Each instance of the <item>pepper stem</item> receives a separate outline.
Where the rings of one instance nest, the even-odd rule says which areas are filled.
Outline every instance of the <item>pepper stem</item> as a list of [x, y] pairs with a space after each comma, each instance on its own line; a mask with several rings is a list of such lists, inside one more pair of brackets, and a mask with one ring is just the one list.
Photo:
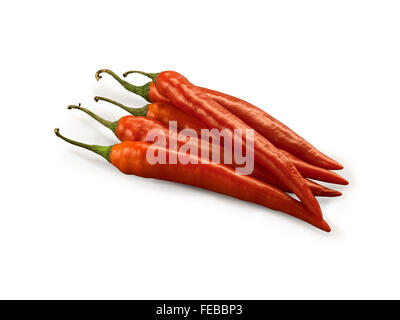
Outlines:
[[57, 128], [53, 130], [55, 131], [53, 132], [57, 135], [56, 136], [71, 144], [84, 148], [98, 154], [103, 157], [108, 161], [110, 161], [110, 154], [113, 146], [108, 146], [90, 145], [75, 141], [65, 137], [59, 133], [59, 129]]
[[151, 82], [148, 83], [142, 86], [136, 86], [124, 80], [112, 71], [108, 69], [102, 69], [98, 71], [97, 71], [95, 75], [95, 77], [97, 81], [102, 78], [101, 73], [107, 73], [110, 75], [122, 85], [125, 89], [138, 95], [150, 102], [149, 97], [149, 91]]
[[130, 70], [132, 71], [128, 71], [122, 74], [124, 75], [122, 76], [126, 77], [130, 74], [134, 73], [141, 74], [151, 79], [152, 79], [153, 82], [155, 82], [157, 77], [160, 74], [158, 73], [147, 73], [142, 71], [134, 70]]
[[123, 109], [134, 116], [146, 116], [148, 111], [148, 105], [143, 106], [145, 107], [139, 108], [131, 108], [124, 105], [118, 102], [108, 98], [97, 96], [95, 96], [94, 99], [97, 103], [100, 100], [108, 102], [117, 106]]
[[68, 109], [76, 109], [80, 110], [84, 112], [96, 120], [103, 125], [108, 128], [113, 132], [115, 133], [117, 125], [118, 125], [118, 121], [113, 122], [111, 121], [106, 120], [97, 115], [91, 111], [85, 108], [81, 107], [81, 104], [77, 105], [79, 106], [74, 105], [70, 105], [69, 104]]

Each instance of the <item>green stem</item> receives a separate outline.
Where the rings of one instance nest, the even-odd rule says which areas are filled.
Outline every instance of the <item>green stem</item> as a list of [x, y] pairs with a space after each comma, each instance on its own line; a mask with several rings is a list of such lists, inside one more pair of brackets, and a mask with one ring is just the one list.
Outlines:
[[113, 122], [111, 121], [106, 120], [97, 115], [91, 111], [85, 108], [81, 107], [80, 103], [78, 106], [74, 105], [70, 105], [69, 104], [68, 109], [76, 109], [80, 110], [84, 112], [96, 120], [103, 125], [108, 128], [113, 132], [115, 133], [117, 125], [118, 125], [118, 121]]
[[102, 69], [98, 71], [97, 71], [95, 75], [96, 80], [98, 80], [102, 78], [101, 73], [107, 73], [110, 75], [122, 85], [125, 89], [138, 95], [150, 102], [149, 97], [149, 91], [151, 82], [148, 83], [142, 86], [136, 86], [122, 79], [116, 74], [112, 71], [108, 69]]
[[157, 77], [160, 74], [158, 73], [147, 73], [142, 71], [134, 70], [130, 70], [132, 71], [128, 71], [122, 74], [124, 75], [122, 76], [126, 77], [130, 74], [134, 73], [141, 74], [151, 79], [152, 79], [153, 82], [155, 82]]
[[70, 139], [63, 136], [59, 133], [59, 129], [57, 128], [58, 129], [54, 129], [54, 133], [60, 138], [69, 143], [86, 149], [98, 154], [103, 157], [108, 161], [110, 161], [110, 154], [113, 146], [108, 146], [90, 145], [78, 142]]
[[148, 105], [143, 106], [145, 107], [139, 108], [131, 108], [124, 105], [118, 102], [108, 98], [97, 96], [95, 96], [94, 99], [97, 103], [100, 100], [108, 102], [117, 106], [123, 109], [134, 116], [146, 116], [148, 111]]

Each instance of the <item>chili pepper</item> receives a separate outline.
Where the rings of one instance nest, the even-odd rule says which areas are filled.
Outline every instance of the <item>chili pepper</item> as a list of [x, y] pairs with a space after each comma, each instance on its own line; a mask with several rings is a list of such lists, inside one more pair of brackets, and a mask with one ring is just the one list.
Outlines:
[[[253, 129], [227, 110], [201, 90], [193, 85], [183, 76], [173, 71], [164, 71], [157, 75], [154, 81], [158, 91], [162, 95], [167, 98], [177, 107], [205, 124], [208, 128], [221, 130], [229, 129], [224, 131], [233, 138], [235, 135], [234, 130], [240, 130], [243, 132]], [[256, 131], [254, 133], [254, 152], [255, 160], [263, 167], [274, 175], [293, 192], [297, 195], [311, 213], [322, 219], [322, 213], [319, 205], [305, 181], [294, 165], [278, 150], [266, 139]], [[242, 145], [244, 149], [246, 145], [245, 138], [242, 135]], [[95, 74], [97, 79], [101, 78], [100, 73], [103, 71], [99, 71]]]
[[175, 152], [175, 156], [184, 157], [188, 157], [188, 164], [184, 165], [174, 164], [150, 164], [147, 160], [147, 154], [150, 144], [142, 142], [125, 141], [116, 145], [108, 146], [89, 145], [75, 141], [65, 137], [59, 133], [59, 129], [55, 129], [54, 132], [60, 138], [71, 144], [84, 148], [100, 155], [110, 162], [123, 173], [135, 175], [146, 178], [152, 178], [186, 184], [220, 193], [242, 200], [258, 204], [274, 210], [281, 211], [305, 221], [325, 231], [330, 232], [330, 227], [323, 219], [319, 219], [310, 214], [300, 202], [292, 198], [280, 190], [251, 177], [242, 175], [237, 175], [232, 169], [222, 165], [210, 162], [198, 164], [192, 164], [193, 156], [182, 154], [173, 150], [158, 147], [158, 150], [164, 152], [169, 155]]
[[[190, 128], [195, 130], [200, 137], [202, 128], [206, 126], [202, 124], [197, 120], [170, 104], [158, 103], [152, 103], [141, 108], [130, 108], [116, 101], [107, 98], [95, 96], [95, 101], [103, 100], [118, 106], [135, 116], [142, 115], [152, 118], [168, 125], [169, 121], [177, 121], [179, 131], [180, 130]], [[281, 152], [285, 154], [288, 158], [297, 168], [303, 177], [343, 185], [347, 185], [348, 181], [336, 173], [310, 164], [294, 156], [288, 152], [278, 148]], [[317, 186], [314, 185], [313, 193], [320, 196], [324, 195], [322, 190], [316, 193]], [[342, 194], [336, 194], [336, 193], [328, 196], [338, 196]], [[311, 187], [310, 183], [313, 183], [311, 181], [307, 184]], [[280, 188], [283, 186], [281, 183]]]
[[[288, 127], [261, 109], [241, 99], [210, 89], [199, 87], [210, 97], [219, 103], [230, 112], [234, 114], [270, 141], [277, 147], [285, 150], [295, 155], [299, 158], [311, 164], [327, 169], [338, 170], [344, 168], [341, 164], [322, 153], [311, 144]], [[154, 83], [146, 83], [146, 89], [142, 91], [140, 95], [147, 100], [151, 102], [163, 101], [165, 103], [169, 103], [158, 91]], [[131, 73], [139, 73], [154, 79], [157, 77], [158, 73], [147, 73], [139, 71], [129, 71], [124, 73], [124, 77]], [[132, 89], [134, 93], [137, 87]]]
[[[165, 124], [151, 118], [139, 116], [125, 116], [114, 122], [106, 120], [89, 110], [83, 107], [79, 104], [78, 106], [72, 105], [68, 106], [68, 109], [77, 109], [84, 112], [112, 131], [120, 141], [141, 141], [145, 142], [150, 130], [157, 129], [163, 133], [168, 143], [169, 143], [169, 137], [171, 133]], [[280, 189], [283, 191], [289, 191], [282, 183], [272, 175], [266, 172], [256, 164], [252, 174], [251, 175], [256, 178]], [[306, 180], [310, 188], [315, 196], [337, 197], [342, 194], [338, 191], [327, 188], [312, 181]], [[201, 142], [194, 137], [191, 137], [190, 142], [194, 144], [194, 146], [198, 148], [198, 155], [202, 155], [201, 148]], [[185, 144], [189, 142], [187, 140], [176, 139], [179, 147], [183, 146]], [[220, 162], [228, 166], [224, 161], [224, 149], [220, 150], [221, 160]], [[214, 147], [220, 147], [218, 146], [213, 146], [211, 142], [209, 148], [210, 154], [209, 158], [211, 159], [212, 149]], [[234, 164], [230, 167], [234, 168], [238, 167], [238, 164]]]

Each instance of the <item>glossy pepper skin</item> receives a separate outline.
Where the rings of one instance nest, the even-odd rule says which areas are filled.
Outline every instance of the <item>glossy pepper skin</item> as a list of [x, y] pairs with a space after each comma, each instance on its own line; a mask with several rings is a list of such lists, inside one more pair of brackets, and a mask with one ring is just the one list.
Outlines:
[[163, 151], [169, 156], [172, 152], [181, 157], [188, 157], [188, 165], [172, 164], [149, 164], [146, 157], [150, 144], [142, 142], [125, 141], [119, 144], [107, 147], [94, 145], [89, 145], [74, 141], [65, 137], [60, 134], [58, 129], [55, 130], [56, 135], [69, 143], [85, 148], [99, 154], [110, 162], [122, 172], [126, 174], [131, 174], [146, 178], [152, 178], [180, 183], [194, 186], [230, 196], [242, 200], [258, 204], [274, 210], [281, 211], [305, 221], [325, 231], [330, 232], [330, 227], [323, 219], [319, 219], [310, 214], [300, 202], [290, 197], [283, 192], [258, 180], [248, 176], [238, 175], [230, 168], [222, 165], [210, 162], [198, 164], [191, 164], [190, 161], [194, 156], [182, 154], [173, 150], [158, 148]]
[[[341, 164], [322, 153], [310, 143], [288, 127], [261, 109], [243, 100], [233, 96], [203, 87], [198, 87], [208, 94], [208, 96], [216, 101], [229, 111], [234, 114], [265, 137], [277, 147], [285, 150], [305, 161], [311, 164], [330, 170], [339, 170], [344, 168]], [[168, 100], [157, 90], [156, 84], [152, 82], [147, 85], [144, 97], [147, 101], [154, 102], [161, 101], [168, 104]], [[158, 74], [150, 74], [138, 71], [130, 71], [124, 73], [124, 77], [131, 73], [139, 73], [155, 78]]]
[[164, 123], [168, 123], [170, 121], [176, 121], [179, 125], [180, 130], [185, 129], [192, 129], [197, 132], [201, 132], [202, 124], [194, 118], [190, 117], [187, 113], [183, 112], [170, 104], [160, 103], [151, 103], [149, 106], [149, 110], [147, 114], [147, 117], [151, 118]]
[[[348, 181], [339, 175], [319, 166], [313, 165], [300, 159], [284, 150], [284, 154], [293, 162], [301, 174], [305, 177], [309, 177], [309, 178], [332, 183], [347, 185]], [[135, 86], [124, 80], [110, 70], [106, 69], [101, 69], [96, 74], [96, 80], [101, 78], [100, 74], [103, 72], [110, 74], [115, 79], [127, 90], [139, 95], [148, 101], [152, 102], [161, 101], [166, 105], [171, 105], [171, 102], [160, 94], [155, 86], [154, 82], [150, 82], [143, 86]], [[150, 74], [137, 71], [124, 72], [124, 76], [130, 73], [140, 73], [155, 79], [158, 74]], [[126, 108], [127, 111], [134, 115], [137, 109], [130, 108]], [[339, 165], [336, 169], [340, 169], [343, 166]], [[244, 105], [248, 103], [242, 100], [241, 100]], [[222, 93], [221, 96], [230, 97]], [[188, 119], [190, 122], [191, 117]], [[163, 121], [160, 118], [158, 120]], [[231, 98], [238, 99], [233, 97]]]
[[[146, 142], [146, 138], [151, 130], [156, 129], [164, 134], [164, 135], [169, 146], [169, 140], [170, 134], [169, 129], [166, 124], [150, 118], [141, 116], [125, 116], [116, 122], [112, 122], [105, 120], [87, 109], [80, 106], [75, 106], [71, 105], [68, 109], [77, 109], [86, 113], [115, 133], [115, 134], [120, 141], [139, 141]], [[251, 175], [256, 178], [264, 182], [287, 192], [289, 191], [286, 186], [273, 176], [255, 164], [254, 170]], [[335, 197], [342, 195], [338, 191], [327, 188], [312, 181], [306, 180], [310, 188], [315, 196]], [[179, 148], [188, 143], [193, 143], [198, 149], [198, 155], [201, 155], [201, 142], [196, 138], [192, 137], [191, 139], [181, 140], [177, 139], [177, 146]], [[220, 147], [221, 163], [224, 164], [224, 150], [220, 146], [216, 146], [211, 143], [209, 145], [209, 160], [212, 156], [212, 147]], [[233, 168], [240, 166], [236, 164], [229, 165], [226, 165]], [[178, 122], [178, 130], [182, 129]]]
[[[177, 107], [203, 123], [209, 128], [215, 128], [219, 130], [228, 129], [232, 137], [234, 130], [238, 129], [244, 131], [253, 129], [227, 110], [201, 90], [193, 85], [182, 75], [173, 71], [164, 71], [159, 74], [155, 80], [156, 86], [161, 95], [167, 98]], [[256, 131], [254, 133], [254, 156], [256, 162], [274, 175], [294, 193], [295, 193], [309, 211], [318, 218], [322, 219], [322, 213], [319, 205], [306, 182], [293, 164], [271, 143]], [[242, 144], [245, 149], [245, 140], [243, 140]]]
[[[201, 135], [201, 129], [206, 126], [186, 113], [181, 111], [171, 104], [159, 103], [153, 103], [141, 108], [131, 108], [110, 99], [102, 97], [95, 97], [95, 101], [103, 100], [118, 106], [135, 116], [146, 116], [168, 125], [170, 121], [177, 121], [179, 130], [189, 128], [195, 130], [200, 137]], [[336, 184], [347, 185], [348, 181], [336, 173], [310, 164], [296, 157], [284, 150], [278, 148], [281, 152], [285, 154], [290, 161], [294, 164], [301, 174], [304, 177]], [[318, 193], [315, 193], [318, 184], [313, 184], [314, 190], [312, 190], [315, 195], [323, 196], [323, 190], [319, 190]], [[283, 188], [283, 184], [280, 182], [279, 187], [287, 191], [287, 187]], [[333, 193], [328, 196], [338, 196], [338, 193]], [[310, 182], [308, 183], [311, 188]]]

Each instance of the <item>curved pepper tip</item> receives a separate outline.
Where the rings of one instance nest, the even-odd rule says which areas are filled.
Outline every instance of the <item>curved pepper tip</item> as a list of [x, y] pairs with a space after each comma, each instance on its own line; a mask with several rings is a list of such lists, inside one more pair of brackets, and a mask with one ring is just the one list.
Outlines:
[[331, 232], [331, 228], [330, 227], [325, 220], [322, 219], [319, 227], [320, 229], [327, 232]]

